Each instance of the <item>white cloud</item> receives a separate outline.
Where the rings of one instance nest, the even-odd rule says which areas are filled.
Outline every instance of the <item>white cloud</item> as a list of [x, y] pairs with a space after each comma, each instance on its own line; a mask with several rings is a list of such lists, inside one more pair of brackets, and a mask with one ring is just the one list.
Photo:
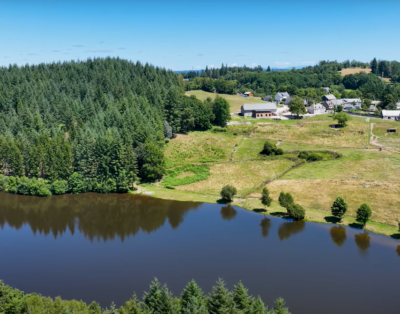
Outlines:
[[257, 66], [257, 63], [251, 63], [252, 66]]
[[238, 65], [235, 63], [232, 64], [233, 68], [234, 67]]
[[215, 66], [211, 64], [212, 65], [207, 66], [210, 68], [215, 68]]

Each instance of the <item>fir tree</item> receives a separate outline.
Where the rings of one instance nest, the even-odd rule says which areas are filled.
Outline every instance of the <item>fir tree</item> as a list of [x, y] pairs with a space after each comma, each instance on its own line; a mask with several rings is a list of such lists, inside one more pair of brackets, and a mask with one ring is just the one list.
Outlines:
[[243, 313], [254, 313], [250, 311], [250, 309], [253, 301], [252, 299], [248, 294], [248, 289], [245, 288], [241, 282], [238, 283], [240, 284], [235, 285], [234, 288], [232, 295], [237, 309], [238, 309]]
[[216, 284], [213, 288], [209, 296], [207, 307], [210, 314], [222, 314], [229, 313], [234, 305], [233, 299], [231, 293], [227, 290], [225, 286], [225, 282], [221, 279], [219, 279]]
[[188, 305], [190, 302], [191, 304], [192, 309], [196, 305], [201, 306], [204, 302], [203, 297], [203, 293], [201, 289], [196, 283], [193, 279], [191, 282], [189, 282], [183, 291], [181, 295], [181, 311], [182, 313], [186, 311], [187, 311]]

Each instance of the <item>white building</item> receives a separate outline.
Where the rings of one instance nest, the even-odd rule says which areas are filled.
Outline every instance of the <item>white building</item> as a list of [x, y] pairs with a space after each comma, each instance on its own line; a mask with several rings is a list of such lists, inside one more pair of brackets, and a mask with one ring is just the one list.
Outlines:
[[279, 103], [283, 100], [281, 99], [285, 99], [285, 100], [289, 98], [291, 96], [286, 92], [278, 92], [275, 96], [275, 100], [278, 104]]
[[[362, 103], [361, 99], [357, 98], [352, 98], [354, 99], [342, 99], [343, 103], [344, 110], [345, 109], [349, 110], [352, 109], [361, 109], [361, 105]], [[351, 109], [346, 109], [349, 108]]]
[[245, 117], [262, 118], [274, 116], [277, 116], [277, 108], [275, 103], [261, 103], [259, 104], [246, 104], [242, 105], [241, 110], [241, 114]]
[[386, 120], [399, 120], [400, 112], [400, 110], [382, 110], [382, 118]]
[[311, 105], [307, 108], [308, 113], [311, 114], [322, 114], [326, 113], [326, 109], [325, 106], [320, 103], [315, 104]]

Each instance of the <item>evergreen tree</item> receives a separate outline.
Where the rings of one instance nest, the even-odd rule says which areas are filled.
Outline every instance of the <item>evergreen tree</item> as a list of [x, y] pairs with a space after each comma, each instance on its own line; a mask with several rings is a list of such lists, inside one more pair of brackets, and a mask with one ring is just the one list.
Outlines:
[[274, 314], [290, 314], [290, 313], [287, 307], [285, 307], [286, 304], [283, 298], [279, 298], [275, 301], [274, 310]]
[[378, 63], [375, 57], [371, 62], [371, 72], [375, 74], [378, 74]]
[[234, 307], [234, 302], [231, 293], [227, 290], [225, 286], [225, 282], [220, 278], [217, 282], [216, 286], [213, 287], [211, 292], [209, 296], [207, 307], [210, 314], [221, 314], [230, 313], [233, 305]]
[[267, 309], [262, 301], [260, 297], [257, 297], [252, 303], [250, 307], [249, 313], [254, 314], [267, 314]]
[[161, 293], [160, 284], [156, 277], [150, 285], [150, 290], [149, 292], [145, 292], [143, 299], [143, 304], [144, 302], [145, 307], [151, 311], [151, 313], [160, 313], [161, 306], [160, 301], [161, 303]]
[[347, 210], [347, 204], [342, 197], [341, 198], [340, 196], [336, 198], [331, 208], [331, 211], [332, 215], [340, 219], [341, 220], [345, 214]]
[[364, 227], [370, 218], [372, 214], [372, 211], [368, 204], [362, 204], [358, 210], [357, 211], [356, 220]]
[[193, 308], [197, 305], [199, 307], [203, 306], [204, 301], [203, 297], [203, 293], [199, 286], [198, 286], [194, 280], [190, 281], [183, 291], [181, 295], [181, 313], [187, 313], [184, 311], [187, 311], [189, 306], [188, 304], [191, 303], [191, 308]]
[[272, 199], [269, 195], [269, 191], [265, 186], [262, 191], [261, 201], [264, 206], [269, 207], [271, 205]]
[[239, 309], [242, 313], [246, 314], [247, 313], [253, 313], [251, 310], [252, 305], [253, 301], [251, 297], [248, 294], [248, 289], [245, 288], [241, 282], [238, 283], [240, 284], [235, 285], [234, 288], [232, 295], [237, 309]]

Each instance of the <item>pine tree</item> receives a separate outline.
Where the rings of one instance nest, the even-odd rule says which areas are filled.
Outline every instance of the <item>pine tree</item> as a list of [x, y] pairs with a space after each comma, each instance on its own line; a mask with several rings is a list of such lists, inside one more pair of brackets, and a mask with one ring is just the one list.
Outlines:
[[341, 198], [340, 196], [336, 198], [331, 208], [331, 211], [332, 215], [340, 219], [341, 220], [345, 214], [347, 210], [347, 204], [342, 197]]
[[378, 74], [378, 63], [375, 57], [371, 62], [371, 72], [375, 74]]
[[161, 295], [160, 284], [156, 277], [150, 285], [150, 291], [145, 293], [143, 298], [143, 302], [146, 307], [153, 313], [155, 313], [159, 312], [160, 306], [161, 308], [160, 301], [161, 297], [159, 296]]
[[190, 281], [192, 282], [189, 282], [183, 291], [181, 295], [181, 312], [187, 311], [188, 305], [188, 304], [192, 302], [191, 307], [193, 307], [196, 305], [200, 306], [204, 303], [203, 296], [203, 292], [199, 286], [198, 286], [194, 280]]
[[269, 195], [269, 191], [265, 186], [262, 191], [261, 201], [264, 206], [269, 207], [271, 205], [272, 199]]
[[262, 301], [260, 297], [257, 297], [252, 303], [250, 307], [249, 313], [254, 314], [265, 314], [267, 313], [267, 309]]
[[216, 284], [213, 288], [209, 296], [207, 307], [210, 314], [224, 314], [229, 313], [234, 305], [233, 299], [231, 293], [227, 290], [225, 286], [225, 282], [221, 279], [219, 279]]
[[241, 282], [238, 283], [240, 284], [235, 285], [234, 288], [232, 295], [237, 309], [238, 309], [244, 313], [254, 313], [250, 311], [250, 309], [253, 301], [252, 299], [248, 294], [248, 289], [245, 288]]
[[283, 298], [279, 298], [275, 301], [274, 310], [274, 314], [290, 314], [290, 313], [287, 307], [285, 307], [286, 304]]

